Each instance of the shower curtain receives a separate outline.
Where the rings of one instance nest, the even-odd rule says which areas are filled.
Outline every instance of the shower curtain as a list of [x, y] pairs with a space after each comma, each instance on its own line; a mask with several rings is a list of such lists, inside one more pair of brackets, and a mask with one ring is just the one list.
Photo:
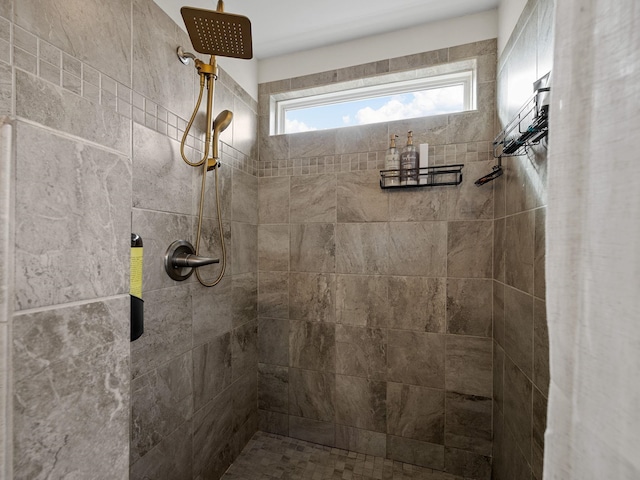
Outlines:
[[544, 480], [640, 480], [640, 42], [640, 2], [636, 0], [557, 0], [555, 51], [550, 128], [547, 233], [547, 287], [551, 358], [551, 381], [545, 451]]

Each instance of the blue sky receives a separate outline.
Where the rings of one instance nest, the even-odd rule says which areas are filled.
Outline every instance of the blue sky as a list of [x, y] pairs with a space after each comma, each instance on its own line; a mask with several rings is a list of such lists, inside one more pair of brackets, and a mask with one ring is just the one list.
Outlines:
[[463, 86], [452, 86], [398, 95], [386, 96], [301, 109], [287, 110], [285, 118], [285, 133], [291, 133], [373, 123], [447, 113], [457, 112], [463, 110]]

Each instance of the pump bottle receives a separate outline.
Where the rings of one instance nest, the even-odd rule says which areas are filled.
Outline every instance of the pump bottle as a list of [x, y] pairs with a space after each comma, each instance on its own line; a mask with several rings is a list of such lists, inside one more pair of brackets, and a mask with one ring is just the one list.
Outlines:
[[402, 152], [400, 161], [401, 165], [401, 185], [418, 185], [419, 169], [419, 154], [413, 143], [413, 134], [411, 130], [408, 133], [407, 145]]
[[390, 145], [385, 158], [385, 170], [394, 170], [396, 171], [387, 172], [384, 180], [386, 186], [395, 186], [400, 185], [400, 155], [396, 147], [396, 139], [399, 135], [390, 135]]

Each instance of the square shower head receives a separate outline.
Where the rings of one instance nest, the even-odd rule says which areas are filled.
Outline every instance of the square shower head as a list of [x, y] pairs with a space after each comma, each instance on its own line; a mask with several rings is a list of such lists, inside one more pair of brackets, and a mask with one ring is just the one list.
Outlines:
[[181, 13], [194, 48], [198, 53], [234, 58], [249, 59], [253, 58], [252, 45], [251, 22], [247, 17], [223, 12], [189, 7], [181, 7]]

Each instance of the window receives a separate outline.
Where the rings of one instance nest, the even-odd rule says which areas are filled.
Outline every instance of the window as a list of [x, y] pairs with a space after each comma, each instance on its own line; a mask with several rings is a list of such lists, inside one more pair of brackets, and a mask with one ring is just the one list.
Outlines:
[[465, 111], [475, 109], [475, 60], [472, 60], [411, 71], [391, 74], [322, 87], [271, 95], [271, 134], [285, 134], [344, 127]]

